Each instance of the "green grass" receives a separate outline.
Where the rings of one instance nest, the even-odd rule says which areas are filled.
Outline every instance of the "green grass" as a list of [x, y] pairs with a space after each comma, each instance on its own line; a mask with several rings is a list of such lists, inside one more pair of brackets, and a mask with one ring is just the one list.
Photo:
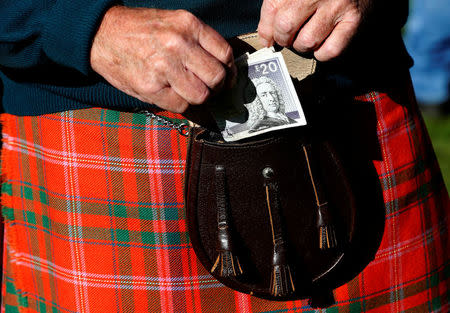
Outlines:
[[435, 152], [442, 171], [447, 190], [449, 190], [450, 184], [450, 116], [442, 117], [438, 117], [424, 116], [425, 122], [428, 129]]

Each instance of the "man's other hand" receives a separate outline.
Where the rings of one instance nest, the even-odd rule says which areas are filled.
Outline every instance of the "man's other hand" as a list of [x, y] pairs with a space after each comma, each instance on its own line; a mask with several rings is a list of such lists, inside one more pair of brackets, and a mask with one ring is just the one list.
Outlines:
[[181, 10], [165, 10], [116, 6], [106, 12], [92, 45], [90, 60], [92, 68], [114, 86], [126, 93], [145, 102], [154, 104], [166, 110], [177, 113], [182, 113], [188, 108], [189, 104], [201, 104], [209, 97], [210, 93], [221, 89], [236, 73], [233, 57], [232, 49], [223, 37], [210, 27], [206, 25], [189, 12]]
[[270, 46], [275, 42], [282, 46], [291, 46], [299, 52], [309, 52], [313, 51], [316, 58], [320, 61], [326, 61], [334, 58], [341, 54], [355, 34], [360, 26], [363, 19], [368, 13], [370, 0], [264, 0], [261, 10], [261, 14], [258, 29], [263, 45]]

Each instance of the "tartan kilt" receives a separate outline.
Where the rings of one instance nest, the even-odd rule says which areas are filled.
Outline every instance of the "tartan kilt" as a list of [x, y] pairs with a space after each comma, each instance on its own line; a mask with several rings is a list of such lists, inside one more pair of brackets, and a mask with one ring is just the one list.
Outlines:
[[[183, 197], [183, 179], [187, 139], [179, 135], [177, 131], [141, 115], [98, 108], [91, 108], [32, 117], [21, 117], [2, 114], [3, 136], [2, 159], [2, 211], [5, 225], [2, 297], [2, 312], [277, 312], [314, 312], [305, 300], [282, 302], [266, 301], [230, 290], [211, 277], [196, 258], [187, 233]], [[385, 205], [385, 228], [382, 241], [374, 260], [353, 280], [335, 290], [336, 305], [320, 312], [449, 312], [449, 304], [449, 198], [410, 86], [402, 91], [406, 95], [402, 104], [385, 93], [374, 91], [358, 96], [358, 100], [375, 107], [377, 122], [377, 134], [383, 158], [373, 161], [381, 183]], [[181, 119], [179, 115], [164, 113], [168, 118]]]

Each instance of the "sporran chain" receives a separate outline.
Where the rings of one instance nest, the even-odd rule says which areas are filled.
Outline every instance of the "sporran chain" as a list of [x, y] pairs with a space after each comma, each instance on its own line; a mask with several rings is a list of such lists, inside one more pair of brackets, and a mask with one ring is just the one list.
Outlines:
[[148, 117], [166, 126], [168, 126], [178, 131], [179, 134], [183, 136], [188, 137], [190, 132], [190, 126], [186, 123], [181, 123], [179, 124], [175, 123], [168, 119], [158, 115], [146, 110], [143, 110], [138, 112], [144, 114]]

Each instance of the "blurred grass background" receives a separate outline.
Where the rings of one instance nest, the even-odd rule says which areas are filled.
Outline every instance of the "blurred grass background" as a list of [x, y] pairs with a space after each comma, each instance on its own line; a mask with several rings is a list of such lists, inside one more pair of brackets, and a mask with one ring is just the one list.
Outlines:
[[424, 114], [424, 118], [434, 149], [436, 153], [439, 164], [441, 168], [445, 183], [448, 191], [450, 186], [450, 116], [429, 116]]

